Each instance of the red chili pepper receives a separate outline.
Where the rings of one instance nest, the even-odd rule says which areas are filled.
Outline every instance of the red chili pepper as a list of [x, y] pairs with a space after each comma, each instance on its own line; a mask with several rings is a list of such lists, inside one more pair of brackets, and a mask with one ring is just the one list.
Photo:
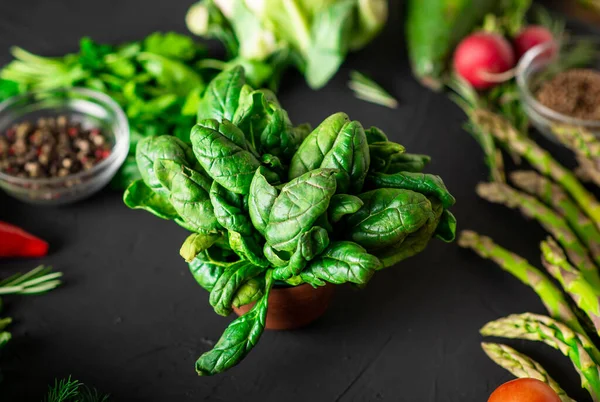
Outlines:
[[47, 242], [13, 225], [0, 221], [0, 257], [41, 257], [46, 255], [49, 247]]

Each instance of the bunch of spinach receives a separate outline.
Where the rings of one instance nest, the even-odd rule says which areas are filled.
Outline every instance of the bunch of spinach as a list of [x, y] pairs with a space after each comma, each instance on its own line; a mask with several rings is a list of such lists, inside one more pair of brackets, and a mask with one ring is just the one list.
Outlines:
[[162, 33], [156, 32], [142, 40], [116, 46], [99, 44], [88, 38], [81, 39], [79, 52], [55, 58], [37, 56], [17, 47], [11, 49], [15, 59], [0, 71], [0, 100], [30, 90], [44, 90], [76, 86], [94, 89], [106, 93], [123, 108], [129, 120], [131, 135], [130, 155], [113, 181], [115, 187], [123, 189], [139, 176], [135, 162], [135, 149], [138, 141], [146, 136], [170, 134], [189, 142], [189, 127], [195, 123], [197, 104], [208, 77], [200, 75], [196, 63], [206, 57], [205, 49], [189, 37], [172, 32]]
[[191, 7], [186, 18], [187, 26], [194, 34], [218, 39], [222, 41], [234, 63], [243, 65], [254, 76], [260, 71], [271, 78], [268, 83], [274, 89], [283, 70], [290, 65], [296, 66], [312, 88], [321, 88], [336, 73], [349, 51], [358, 50], [370, 42], [383, 27], [387, 19], [388, 9], [387, 0], [240, 0], [202, 0]]
[[232, 322], [214, 348], [197, 359], [196, 368], [199, 375], [210, 375], [222, 372], [238, 363], [256, 344], [264, 328], [268, 305], [268, 295], [275, 281], [282, 284], [322, 286], [326, 283], [365, 285], [375, 272], [422, 251], [433, 236], [449, 242], [454, 239], [456, 221], [448, 209], [455, 201], [439, 177], [421, 172], [429, 160], [428, 156], [405, 153], [404, 147], [391, 141], [376, 127], [366, 128], [343, 113], [335, 113], [313, 130], [307, 125], [294, 126], [270, 90], [255, 90], [246, 83], [243, 68], [237, 67], [221, 73], [211, 81], [199, 103], [198, 122], [190, 131], [191, 147], [175, 136], [147, 137], [138, 144], [136, 158], [143, 179], [135, 181], [123, 195], [128, 207], [147, 210], [159, 217], [172, 220], [192, 232], [181, 247], [181, 255], [188, 261], [191, 272], [199, 284], [210, 292], [210, 303], [218, 314], [229, 315], [233, 307], [257, 302], [248, 313]]

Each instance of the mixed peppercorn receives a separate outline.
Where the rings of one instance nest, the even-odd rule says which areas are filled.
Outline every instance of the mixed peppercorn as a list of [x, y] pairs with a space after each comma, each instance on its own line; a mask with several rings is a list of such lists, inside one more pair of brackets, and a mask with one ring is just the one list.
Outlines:
[[71, 121], [65, 116], [40, 118], [36, 122], [26, 121], [16, 124], [5, 131], [0, 137], [0, 171], [10, 175], [26, 178], [43, 178], [62, 177], [88, 170], [109, 156], [111, 152], [112, 145], [102, 131], [97, 128], [84, 128], [79, 122]]

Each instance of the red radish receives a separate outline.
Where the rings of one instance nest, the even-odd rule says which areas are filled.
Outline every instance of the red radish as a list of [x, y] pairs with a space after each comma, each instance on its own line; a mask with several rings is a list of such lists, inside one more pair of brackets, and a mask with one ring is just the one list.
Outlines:
[[487, 89], [508, 78], [499, 75], [507, 72], [513, 68], [515, 64], [515, 60], [514, 53], [508, 41], [501, 36], [496, 34], [484, 32], [479, 32], [471, 35], [462, 40], [456, 49], [454, 56], [454, 68], [458, 74], [472, 85], [475, 89]]
[[531, 25], [526, 27], [513, 39], [513, 43], [516, 55], [519, 59], [530, 49], [540, 44], [548, 42], [553, 42], [554, 40], [553, 34], [545, 27], [537, 25]]

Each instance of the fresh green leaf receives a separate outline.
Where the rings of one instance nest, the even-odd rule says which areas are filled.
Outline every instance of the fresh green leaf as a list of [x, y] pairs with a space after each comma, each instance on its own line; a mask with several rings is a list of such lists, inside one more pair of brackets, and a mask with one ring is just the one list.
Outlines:
[[337, 223], [346, 215], [352, 214], [356, 212], [363, 206], [363, 202], [360, 198], [353, 195], [345, 194], [335, 194], [331, 199], [330, 205], [328, 210], [329, 218], [332, 223]]
[[264, 268], [255, 265], [247, 261], [243, 260], [232, 264], [221, 274], [210, 294], [210, 303], [214, 308], [216, 313], [225, 316], [231, 314], [233, 300], [238, 290], [243, 283], [256, 276], [264, 272]]
[[316, 220], [327, 210], [330, 201], [336, 190], [335, 169], [315, 169], [292, 180], [283, 186], [279, 194], [273, 203], [265, 231], [265, 237], [268, 244], [276, 250], [292, 252], [296, 249], [301, 236], [311, 228]]
[[195, 260], [198, 255], [203, 252], [209, 248], [219, 239], [220, 235], [216, 234], [197, 233], [193, 233], [185, 240], [180, 250], [180, 255], [184, 258], [186, 262], [190, 263]]
[[130, 208], [135, 209], [143, 209], [163, 219], [173, 220], [179, 217], [179, 216], [173, 206], [171, 205], [166, 196], [160, 193], [156, 193], [141, 180], [136, 180], [135, 182], [131, 183], [124, 193], [123, 198], [124, 203]]
[[258, 341], [265, 327], [268, 304], [268, 299], [273, 282], [271, 275], [267, 272], [266, 276], [264, 293], [262, 297], [249, 312], [233, 321], [228, 327], [212, 350], [205, 353], [196, 361], [196, 370], [199, 375], [212, 375], [220, 373], [238, 364], [252, 349]]
[[442, 180], [439, 176], [420, 173], [400, 172], [395, 174], [374, 173], [370, 174], [367, 179], [367, 186], [371, 188], [391, 188], [413, 190], [428, 196], [435, 196], [440, 200], [445, 208], [451, 207], [456, 201], [454, 197], [450, 194]]
[[238, 66], [232, 69], [224, 71], [217, 75], [208, 85], [200, 103], [198, 110], [198, 120], [211, 119], [215, 119], [219, 121], [226, 120], [232, 121], [240, 101], [240, 94], [245, 82], [245, 74], [243, 68]]
[[376, 271], [380, 269], [382, 265], [378, 258], [367, 253], [365, 249], [356, 243], [345, 241], [333, 242], [333, 243], [304, 269], [299, 276], [301, 280], [314, 286], [323, 286], [327, 282], [335, 284], [352, 283], [359, 285], [366, 285]]
[[194, 152], [198, 161], [210, 176], [214, 180], [230, 191], [239, 194], [248, 194], [252, 178], [260, 163], [253, 152], [249, 151], [242, 132], [235, 126], [228, 122], [219, 123], [215, 120], [202, 120], [192, 129], [191, 138]]
[[348, 230], [348, 238], [369, 250], [381, 249], [401, 243], [409, 234], [417, 231], [431, 219], [433, 215], [431, 202], [422, 194], [408, 190], [384, 188], [363, 193], [359, 196], [364, 203], [360, 210], [346, 218], [346, 222]]

